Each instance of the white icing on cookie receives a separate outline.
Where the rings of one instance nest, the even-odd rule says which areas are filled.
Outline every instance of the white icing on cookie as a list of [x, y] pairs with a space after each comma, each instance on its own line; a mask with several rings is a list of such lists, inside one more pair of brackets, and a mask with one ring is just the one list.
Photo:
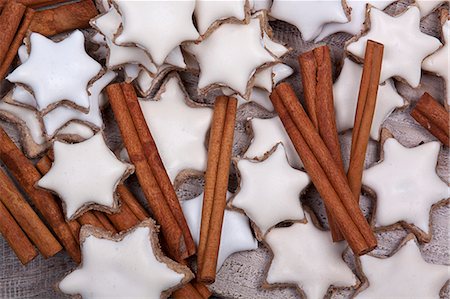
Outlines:
[[287, 48], [283, 45], [277, 42], [270, 38], [266, 32], [263, 33], [263, 38], [262, 40], [265, 47], [265, 48], [275, 56], [279, 58], [280, 58], [289, 52], [289, 49]]
[[274, 256], [267, 274], [267, 282], [271, 284], [280, 283], [294, 284], [303, 290], [307, 298], [323, 298], [327, 291], [330, 285], [339, 287], [355, 285], [357, 281], [355, 276], [342, 258], [343, 251], [346, 245], [342, 242], [337, 243], [333, 243], [329, 232], [317, 229], [312, 222], [309, 215], [307, 213], [308, 224], [296, 223], [289, 227], [283, 228], [273, 228], [266, 236], [266, 242], [271, 249]]
[[137, 85], [142, 95], [147, 96], [150, 91], [154, 79], [150, 74], [150, 73], [144, 70], [141, 70], [136, 80]]
[[421, 14], [422, 17], [424, 17], [429, 14], [433, 11], [440, 5], [446, 2], [448, 3], [448, 0], [416, 0], [415, 2], [418, 7], [419, 7]]
[[160, 298], [163, 291], [170, 289], [181, 283], [185, 275], [177, 272], [168, 267], [166, 263], [157, 258], [154, 248], [159, 245], [152, 244], [153, 240], [151, 227], [137, 227], [127, 234], [119, 241], [111, 240], [90, 235], [83, 241], [81, 248], [83, 261], [80, 267], [66, 276], [58, 285], [59, 289], [64, 293], [71, 295], [80, 294], [84, 299], [93, 298]]
[[260, 23], [260, 17], [252, 18], [249, 24], [231, 24], [227, 23], [223, 24], [213, 32], [208, 37], [198, 44], [189, 44], [186, 49], [195, 56], [200, 66], [200, 74], [198, 86], [200, 90], [205, 90], [214, 84], [224, 85], [229, 87], [242, 95], [246, 95], [249, 81], [255, 72], [256, 69], [266, 63], [274, 62], [275, 58], [265, 49], [262, 43], [262, 35]]
[[300, 195], [309, 184], [310, 180], [307, 174], [291, 167], [288, 162], [282, 144], [278, 144], [272, 154], [263, 161], [259, 162], [248, 160], [240, 160], [237, 165], [240, 175], [240, 189], [232, 201], [232, 205], [237, 208], [242, 209], [246, 214], [256, 225], [260, 229], [262, 236], [272, 227], [281, 222], [289, 220], [296, 221], [304, 219], [304, 213], [300, 201]]
[[427, 58], [423, 61], [422, 68], [427, 71], [432, 72], [443, 78], [445, 80], [446, 86], [447, 103], [450, 105], [450, 92], [449, 63], [449, 59], [450, 27], [450, 20], [447, 20], [444, 24], [442, 28], [442, 32], [444, 41], [444, 46]]
[[12, 97], [13, 101], [23, 105], [29, 106], [32, 108], [37, 109], [37, 105], [36, 101], [34, 97], [27, 89], [20, 85], [16, 85], [13, 90]]
[[90, 97], [89, 95], [90, 104], [90, 108], [87, 114], [78, 111], [65, 106], [58, 107], [43, 116], [43, 120], [47, 135], [51, 138], [62, 127], [67, 123], [74, 120], [85, 122], [100, 129], [103, 127], [103, 122], [100, 109], [99, 98], [102, 91], [115, 77], [116, 73], [109, 71], [107, 73], [93, 83], [89, 89]]
[[260, 119], [256, 118], [249, 120], [254, 133], [254, 137], [248, 149], [245, 154], [245, 157], [252, 159], [259, 158], [257, 159], [262, 159], [265, 154], [272, 149], [274, 145], [281, 142], [284, 146], [288, 159], [290, 165], [298, 169], [302, 167], [302, 164], [298, 155], [290, 139], [285, 130], [280, 118], [278, 116], [268, 119]]
[[302, 37], [305, 41], [309, 41], [317, 37], [320, 33], [324, 25], [331, 22], [344, 23], [348, 22], [348, 19], [344, 10], [341, 0], [326, 0], [304, 1], [280, 0], [274, 0], [270, 11], [270, 15], [275, 18], [292, 24], [298, 28], [302, 35]]
[[105, 143], [102, 133], [98, 133], [91, 138], [83, 142], [75, 144], [67, 144], [57, 141], [54, 144], [54, 162], [49, 172], [38, 181], [37, 186], [56, 192], [64, 203], [66, 218], [70, 220], [73, 219], [74, 215], [90, 204], [95, 204], [104, 206], [107, 208], [116, 209], [117, 205], [117, 201], [114, 197], [114, 192], [121, 179], [130, 172], [131, 166], [118, 160]]
[[398, 250], [393, 256], [386, 258], [378, 258], [367, 255], [360, 257], [362, 269], [369, 282], [368, 288], [364, 290], [355, 297], [359, 298], [440, 298], [439, 294], [440, 290], [449, 278], [450, 267], [442, 265], [432, 264], [425, 262], [414, 239], [411, 239]]
[[[248, 218], [244, 215], [240, 213], [226, 209], [224, 215], [217, 267], [217, 271], [219, 271], [225, 260], [234, 253], [242, 251], [253, 250], [258, 248], [258, 244], [252, 233]], [[195, 243], [198, 245], [200, 233], [201, 219], [201, 214], [203, 202], [203, 193], [194, 199], [182, 201], [182, 209], [191, 232]]]
[[80, 31], [76, 30], [65, 39], [57, 43], [37, 33], [32, 33], [30, 36], [31, 50], [29, 59], [7, 76], [7, 79], [12, 82], [25, 84], [31, 88], [36, 99], [38, 109], [42, 111], [46, 109], [49, 105], [55, 104], [63, 100], [67, 100], [77, 106], [85, 108], [89, 108], [89, 102], [87, 90], [89, 81], [95, 77], [101, 70], [101, 65], [90, 57], [86, 52], [84, 46], [84, 36]]
[[352, 35], [356, 35], [360, 33], [364, 29], [363, 26], [366, 17], [367, 9], [367, 3], [381, 10], [385, 9], [385, 8], [396, 0], [385, 1], [375, 0], [370, 1], [352, 0], [348, 0], [346, 1], [351, 10], [351, 20], [346, 23], [334, 23], [334, 22], [324, 25], [323, 29], [319, 36], [314, 40], [319, 41], [323, 39], [328, 36], [338, 32], [344, 32], [348, 33]]
[[0, 104], [0, 114], [4, 114], [1, 112], [5, 112], [12, 115], [22, 121], [28, 129], [33, 140], [37, 145], [43, 145], [46, 141], [43, 135], [43, 126], [35, 110], [30, 109], [8, 103], [1, 99]]
[[123, 29], [115, 38], [114, 42], [119, 45], [123, 45], [131, 43], [137, 44], [147, 50], [156, 65], [162, 65], [169, 53], [183, 42], [190, 40], [195, 40], [200, 36], [193, 24], [192, 16], [195, 6], [195, 1], [188, 0], [182, 1], [138, 1], [112, 0], [117, 6], [118, 10], [122, 17]]
[[187, 96], [180, 86], [180, 82], [176, 77], [172, 77], [164, 85], [165, 90], [161, 95], [160, 100], [139, 100], [146, 121], [155, 140], [164, 165], [172, 182], [181, 170], [188, 169], [193, 169], [202, 171], [206, 168], [207, 154], [205, 146], [205, 138], [212, 119], [212, 110], [209, 108], [193, 108], [187, 105]]
[[373, 40], [378, 42], [384, 44], [384, 53], [380, 81], [383, 82], [389, 78], [397, 76], [402, 78], [413, 87], [418, 87], [421, 76], [421, 66], [424, 58], [438, 49], [441, 45], [439, 40], [420, 31], [420, 13], [418, 7], [412, 6], [403, 13], [395, 17], [392, 17], [385, 13], [375, 8], [371, 8], [369, 14], [370, 24], [370, 30], [356, 41], [349, 43], [346, 50], [363, 59], [367, 40]]
[[219, 0], [197, 0], [196, 2], [194, 14], [200, 34], [206, 33], [208, 29], [212, 25], [217, 21], [232, 18], [234, 18], [241, 21], [245, 19], [245, 8], [246, 0], [225, 0], [227, 1]]
[[109, 49], [109, 55], [107, 55], [106, 66], [111, 69], [119, 67], [127, 63], [133, 63], [141, 65], [151, 72], [156, 73], [157, 69], [155, 65], [152, 62], [149, 55], [142, 49], [135, 46], [119, 46], [113, 43], [114, 36], [120, 26], [122, 21], [121, 17], [113, 5], [106, 13], [95, 18], [91, 21], [92, 26], [100, 31], [105, 37], [107, 45]]
[[413, 224], [427, 234], [429, 231], [429, 215], [431, 206], [435, 203], [443, 199], [450, 197], [450, 189], [436, 174], [436, 166], [440, 148], [440, 142], [431, 142], [412, 148], [406, 148], [393, 138], [390, 138], [385, 141], [383, 148], [384, 152], [384, 160], [378, 164], [364, 171], [362, 182], [376, 193], [377, 197], [377, 208], [375, 218], [377, 226], [387, 226], [402, 221]]
[[249, 0], [250, 7], [252, 12], [257, 12], [263, 10], [264, 10], [268, 11], [270, 8], [272, 4], [272, 0]]
[[[336, 124], [339, 132], [353, 128], [355, 118], [359, 89], [363, 67], [346, 58], [341, 72], [333, 87], [334, 99], [334, 103], [336, 114]], [[375, 112], [370, 133], [370, 137], [375, 140], [379, 140], [381, 127], [383, 123], [387, 118], [395, 109], [404, 105], [404, 100], [397, 92], [393, 82], [389, 79], [383, 84], [379, 86]]]

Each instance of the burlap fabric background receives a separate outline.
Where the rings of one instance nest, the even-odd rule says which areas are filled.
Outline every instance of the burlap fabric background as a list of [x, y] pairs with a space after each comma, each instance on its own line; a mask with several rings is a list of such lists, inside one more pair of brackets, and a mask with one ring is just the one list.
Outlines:
[[[65, 296], [55, 291], [54, 286], [65, 274], [76, 266], [63, 251], [49, 260], [38, 257], [25, 267], [21, 265], [4, 240], [0, 236], [0, 298], [64, 298]], [[218, 275], [216, 283], [212, 287], [217, 296], [225, 298], [300, 298], [300, 294], [295, 288], [269, 289], [261, 289], [265, 273], [271, 257], [270, 251], [261, 243], [258, 250], [250, 252], [236, 253], [226, 260]], [[431, 242], [421, 246], [422, 255], [429, 263], [450, 264], [449, 231], [450, 207], [447, 205], [434, 210], [431, 217], [433, 237]], [[410, 108], [407, 107], [394, 112], [384, 124], [403, 145], [412, 146], [435, 139], [409, 117]], [[302, 88], [300, 85], [296, 58], [298, 54], [314, 47], [313, 44], [304, 43], [301, 39], [299, 33], [294, 27], [282, 22], [271, 22], [276, 39], [283, 42], [293, 49], [292, 53], [285, 58], [285, 62], [297, 71], [290, 79], [299, 94]], [[251, 138], [246, 119], [250, 116], [259, 117], [270, 117], [271, 115], [251, 104], [241, 107], [238, 113], [238, 123], [235, 134], [234, 156], [242, 154], [248, 146]], [[407, 102], [414, 103], [425, 90], [440, 99], [445, 97], [443, 80], [431, 75], [424, 74], [420, 88], [414, 90], [404, 83], [396, 82], [397, 89]], [[407, 234], [405, 230], [399, 229], [378, 235], [379, 245], [375, 253], [381, 256], [387, 256]], [[334, 72], [335, 78], [339, 74], [341, 62], [344, 54], [343, 47], [349, 36], [345, 34], [337, 34], [325, 40], [331, 46], [335, 67]], [[120, 149], [121, 143], [117, 128], [113, 120], [111, 110], [107, 109], [104, 114], [109, 145], [114, 150]], [[192, 198], [201, 192], [202, 179], [192, 178], [180, 185], [177, 191], [181, 199]], [[327, 226], [321, 201], [316, 191], [312, 187], [301, 201], [312, 207], [324, 227]], [[203, 102], [211, 102], [213, 95], [206, 98], [198, 97], [195, 90], [197, 77], [189, 73], [180, 73], [191, 97], [195, 100]], [[439, 38], [439, 26], [438, 15], [435, 13], [422, 20], [422, 31]], [[441, 151], [437, 171], [445, 181], [449, 182], [449, 154], [447, 149]], [[379, 145], [371, 141], [366, 162], [367, 167], [379, 159]], [[348, 163], [349, 149], [351, 133], [347, 132], [341, 135], [342, 152], [345, 162]], [[389, 7], [387, 11], [394, 14], [400, 12], [410, 1], [402, 1]], [[353, 290], [332, 291], [332, 298], [349, 298]], [[371, 212], [372, 200], [364, 195], [361, 206], [366, 213]], [[7, 123], [0, 123], [16, 141], [18, 132]], [[139, 193], [135, 180], [132, 178], [127, 181], [135, 192]], [[348, 253], [345, 260], [353, 267], [353, 257]], [[443, 297], [449, 298], [449, 289], [443, 291]]]

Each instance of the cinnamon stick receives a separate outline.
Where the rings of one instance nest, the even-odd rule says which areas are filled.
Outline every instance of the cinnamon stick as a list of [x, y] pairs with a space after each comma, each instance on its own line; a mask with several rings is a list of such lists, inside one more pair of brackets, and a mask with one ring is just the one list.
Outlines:
[[226, 196], [228, 188], [229, 172], [231, 161], [234, 132], [236, 118], [237, 102], [236, 98], [228, 98], [227, 108], [220, 146], [220, 153], [218, 162], [214, 194], [213, 206], [211, 211], [207, 242], [205, 249], [204, 256], [202, 260], [203, 263], [198, 274], [198, 280], [209, 285], [215, 281], [217, 262], [220, 244], [223, 220], [226, 203]]
[[161, 226], [161, 231], [168, 248], [169, 255], [177, 260], [183, 260], [189, 256], [181, 229], [179, 226], [154, 177], [151, 169], [147, 162], [138, 134], [133, 124], [133, 121], [127, 106], [125, 97], [120, 84], [112, 84], [107, 87], [107, 93], [126, 148], [130, 157], [131, 162], [135, 165], [137, 177], [142, 189], [156, 220]]
[[201, 273], [203, 264], [210, 224], [210, 220], [212, 212], [214, 199], [214, 193], [216, 184], [217, 174], [221, 148], [221, 143], [225, 122], [227, 112], [228, 98], [227, 96], [220, 96], [215, 99], [214, 109], [210, 132], [208, 146], [207, 167], [205, 175], [205, 181], [202, 211], [200, 233], [197, 258], [198, 273]]
[[433, 135], [445, 145], [448, 147], [450, 146], [449, 135], [449, 114], [444, 107], [435, 100], [432, 96], [425, 92], [417, 103], [414, 109], [410, 113], [413, 118]]
[[12, 0], [6, 2], [6, 4], [2, 11], [0, 15], [0, 28], [1, 26], [0, 35], [0, 64], [2, 64], [7, 54], [11, 44], [14, 38], [22, 20], [23, 15], [25, 14], [26, 8], [25, 6]]
[[72, 220], [67, 222], [74, 238], [77, 242], [79, 245], [79, 236], [81, 228], [81, 227], [80, 223], [76, 220]]
[[30, 30], [41, 34], [45, 36], [51, 36], [76, 29], [82, 29], [90, 27], [89, 23], [90, 19], [94, 18], [98, 13], [98, 12], [92, 0], [84, 0], [77, 2], [73, 2], [59, 6], [55, 8], [40, 11], [36, 12], [30, 26]]
[[[303, 88], [307, 105], [309, 105], [308, 110], [310, 118], [339, 168], [344, 174], [344, 167], [341, 155], [341, 151], [336, 124], [334, 106], [332, 72], [332, 67], [329, 46], [321, 46], [299, 56], [300, 67], [302, 71], [302, 76]], [[340, 241], [344, 238], [327, 208], [326, 210], [327, 217], [333, 241]]]
[[133, 213], [137, 218], [139, 221], [143, 221], [149, 218], [149, 214], [148, 213], [142, 206], [131, 192], [122, 184], [120, 184], [117, 189], [119, 195], [122, 202], [122, 203], [126, 203], [128, 207]]
[[201, 294], [195, 289], [191, 283], [188, 283], [172, 293], [172, 297], [175, 299], [201, 299], [203, 298]]
[[140, 221], [135, 215], [126, 203], [122, 201], [120, 212], [115, 214], [108, 214], [108, 218], [117, 230], [118, 231], [122, 231], [127, 230], [136, 225], [140, 223]]
[[286, 83], [281, 83], [271, 95], [271, 99], [285, 127], [285, 128], [302, 160], [307, 171], [329, 210], [336, 221], [340, 230], [349, 244], [355, 254], [360, 255], [367, 253], [375, 247], [377, 243], [376, 239], [370, 227], [359, 208], [348, 185], [347, 180], [332, 157], [326, 146], [315, 129], [302, 107], [290, 85]]
[[191, 284], [196, 288], [197, 292], [201, 295], [203, 299], [207, 299], [211, 297], [212, 295], [212, 293], [205, 284], [196, 281]]
[[80, 249], [68, 225], [65, 221], [63, 214], [54, 197], [48, 192], [40, 189], [36, 189], [34, 186], [41, 177], [41, 176], [34, 166], [17, 147], [2, 128], [0, 128], [0, 158], [10, 171], [16, 180], [28, 195], [39, 212], [50, 226], [68, 253], [76, 263], [81, 263]]
[[[66, 2], [70, 2], [72, 0], [16, 0], [16, 2], [31, 8], [40, 8], [57, 4]], [[5, 0], [0, 0], [0, 11], [5, 5], [7, 1]]]
[[189, 255], [193, 255], [196, 251], [196, 247], [182, 210], [180, 203], [176, 194], [174, 188], [166, 171], [158, 151], [157, 146], [153, 138], [142, 111], [133, 85], [126, 83], [122, 83], [121, 86], [135, 127], [139, 137], [146, 157], [149, 165], [160, 189], [164, 196], [178, 224], [182, 231]]
[[41, 254], [46, 258], [53, 256], [57, 253], [62, 250], [62, 247], [38, 216], [23, 197], [19, 190], [15, 186], [9, 177], [0, 169], [0, 200], [9, 211], [29, 238], [36, 246]]
[[23, 19], [19, 29], [16, 33], [14, 38], [9, 46], [8, 50], [5, 55], [3, 60], [0, 59], [0, 81], [4, 79], [13, 61], [17, 54], [19, 48], [22, 44], [25, 36], [27, 32], [32, 20], [35, 13], [33, 9], [28, 8]]
[[369, 40], [366, 47], [363, 72], [361, 80], [354, 126], [352, 133], [352, 139], [349, 169], [347, 175], [349, 185], [357, 202], [359, 202], [362, 184], [362, 178], [366, 153], [369, 140], [373, 117], [375, 112], [376, 102], [380, 77], [383, 55], [384, 46], [382, 44]]
[[4, 203], [0, 202], [0, 232], [15, 253], [18, 258], [23, 265], [25, 265], [35, 258], [38, 254], [34, 247], [23, 231], [3, 204]]

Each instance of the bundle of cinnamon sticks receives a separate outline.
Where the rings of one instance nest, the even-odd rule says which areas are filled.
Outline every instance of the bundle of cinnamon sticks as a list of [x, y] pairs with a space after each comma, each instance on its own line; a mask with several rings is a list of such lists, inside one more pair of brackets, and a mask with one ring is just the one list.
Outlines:
[[381, 65], [383, 54], [383, 46], [370, 40], [366, 48], [365, 64], [361, 81], [357, 110], [352, 138], [352, 147], [349, 171], [346, 178], [344, 171], [335, 119], [332, 85], [332, 74], [330, 53], [328, 47], [323, 46], [301, 55], [299, 59], [305, 98], [309, 116], [303, 108], [290, 85], [285, 82], [276, 87], [270, 98], [311, 179], [324, 201], [329, 219], [333, 240], [338, 241], [345, 238], [355, 254], [362, 255], [372, 250], [376, 246], [377, 241], [367, 221], [359, 208], [358, 202], [361, 189], [361, 181], [364, 162], [375, 105], [380, 75]]
[[236, 119], [237, 101], [234, 97], [220, 96], [215, 99], [214, 111], [209, 138], [207, 169], [205, 176], [205, 182], [199, 244], [198, 248], [197, 261], [198, 270], [197, 280], [209, 284], [215, 281], [216, 272], [224, 213], [226, 206], [229, 174], [234, 136], [234, 131]]

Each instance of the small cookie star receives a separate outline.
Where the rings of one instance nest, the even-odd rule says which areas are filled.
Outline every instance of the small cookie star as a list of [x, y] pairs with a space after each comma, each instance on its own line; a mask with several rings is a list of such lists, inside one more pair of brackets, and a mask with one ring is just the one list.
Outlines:
[[306, 214], [308, 222], [306, 224], [302, 223], [296, 223], [289, 227], [272, 229], [266, 236], [265, 240], [272, 251], [274, 256], [267, 274], [266, 282], [270, 284], [292, 284], [296, 285], [303, 290], [307, 298], [324, 298], [330, 285], [339, 287], [356, 285], [357, 281], [355, 276], [342, 258], [342, 254], [345, 247], [344, 243], [333, 243], [328, 232], [317, 229], [312, 222], [310, 216]]
[[270, 10], [270, 15], [275, 18], [292, 24], [298, 28], [302, 35], [303, 40], [308, 41], [312, 40], [319, 35], [324, 25], [331, 22], [344, 23], [349, 22], [343, 6], [343, 1], [339, 0], [326, 0], [306, 1], [274, 0], [273, 4]]
[[385, 8], [396, 0], [386, 1], [374, 0], [370, 1], [352, 0], [348, 0], [346, 1], [351, 10], [350, 21], [346, 23], [337, 23], [333, 22], [324, 25], [322, 30], [320, 34], [315, 40], [316, 42], [322, 40], [326, 37], [335, 33], [340, 32], [344, 32], [348, 33], [352, 35], [357, 35], [364, 29], [363, 26], [366, 17], [367, 9], [367, 5], [369, 4], [381, 10], [385, 9]]
[[285, 131], [282, 123], [279, 117], [278, 116], [268, 119], [260, 119], [256, 118], [249, 120], [253, 131], [254, 137], [248, 149], [245, 154], [245, 157], [252, 159], [263, 159], [264, 155], [268, 153], [276, 143], [283, 143], [289, 163], [293, 167], [298, 169], [302, 167], [302, 163], [289, 137]]
[[424, 17], [432, 12], [440, 5], [446, 2], [448, 2], [448, 0], [416, 0], [415, 2], [418, 7], [419, 7], [421, 14], [422, 17]]
[[246, 0], [221, 1], [197, 0], [196, 2], [194, 14], [200, 34], [205, 34], [211, 26], [218, 21], [220, 21], [231, 18], [243, 21], [246, 16], [246, 8], [245, 10]]
[[401, 221], [414, 225], [427, 234], [429, 231], [429, 215], [431, 206], [441, 200], [450, 197], [449, 188], [436, 174], [436, 166], [440, 148], [440, 142], [429, 142], [413, 148], [406, 148], [393, 138], [388, 138], [383, 145], [384, 159], [377, 164], [364, 171], [362, 182], [376, 193], [377, 199], [377, 208], [375, 217], [376, 225], [381, 226], [387, 226], [395, 223]]
[[[217, 267], [217, 271], [219, 271], [225, 260], [231, 255], [236, 252], [253, 250], [258, 248], [258, 243], [252, 233], [248, 219], [246, 216], [240, 213], [226, 209], [224, 215], [219, 252]], [[194, 240], [198, 246], [200, 235], [201, 217], [204, 193], [193, 199], [182, 201], [182, 208]]]
[[140, 100], [139, 102], [147, 123], [154, 138], [156, 143], [164, 165], [172, 182], [174, 181], [179, 172], [185, 169], [193, 169], [202, 171], [206, 168], [207, 154], [206, 149], [204, 144], [207, 131], [210, 125], [212, 117], [212, 109], [204, 107], [192, 108], [186, 102], [187, 96], [181, 87], [178, 77], [171, 77], [164, 85], [161, 90], [164, 90], [159, 100]]
[[371, 8], [369, 14], [370, 26], [370, 30], [356, 41], [352, 42], [347, 45], [347, 50], [358, 57], [363, 59], [367, 40], [373, 40], [384, 44], [384, 54], [380, 80], [381, 83], [394, 76], [400, 77], [414, 88], [419, 85], [421, 76], [421, 66], [424, 58], [438, 49], [441, 45], [439, 40], [420, 31], [420, 13], [418, 7], [412, 6], [400, 15], [393, 17], [375, 8]]
[[186, 46], [187, 50], [193, 54], [199, 62], [200, 68], [200, 74], [198, 87], [203, 94], [216, 85], [229, 87], [243, 96], [248, 92], [249, 81], [254, 74], [257, 68], [267, 63], [275, 62], [275, 59], [268, 50], [266, 50], [262, 42], [262, 36], [261, 21], [259, 17], [255, 17], [247, 24], [235, 24], [225, 23], [221, 25], [199, 44], [190, 44]]
[[102, 76], [102, 77], [95, 81], [89, 89], [90, 94], [89, 98], [90, 102], [90, 108], [88, 113], [86, 114], [76, 110], [63, 106], [58, 107], [43, 116], [43, 120], [46, 132], [47, 135], [51, 138], [57, 133], [59, 129], [66, 125], [68, 122], [75, 121], [79, 121], [87, 123], [95, 128], [100, 129], [103, 127], [103, 122], [100, 109], [100, 99], [102, 90], [116, 77], [116, 73], [109, 71]]
[[446, 86], [447, 102], [450, 106], [450, 98], [449, 65], [449, 48], [450, 24], [450, 20], [448, 20], [443, 24], [442, 30], [443, 38], [445, 42], [443, 47], [428, 57], [423, 61], [422, 68], [427, 71], [434, 73], [441, 77], [445, 80]]
[[[362, 74], [362, 66], [357, 64], [346, 57], [341, 73], [333, 86], [334, 98], [334, 103], [336, 114], [336, 124], [339, 132], [353, 128], [355, 118], [359, 87]], [[388, 79], [385, 83], [379, 86], [375, 112], [370, 133], [370, 137], [375, 140], [379, 140], [381, 127], [383, 123], [387, 118], [395, 109], [404, 105], [404, 100], [397, 92], [392, 81]]]
[[256, 225], [260, 231], [261, 237], [265, 235], [270, 228], [279, 223], [287, 220], [298, 221], [304, 219], [304, 213], [300, 201], [300, 195], [309, 184], [310, 180], [307, 174], [291, 167], [287, 160], [283, 145], [278, 144], [270, 155], [263, 161], [259, 162], [248, 160], [240, 160], [237, 165], [240, 175], [241, 188], [232, 201], [232, 205], [237, 208], [242, 209], [246, 214]]
[[31, 88], [36, 99], [38, 109], [45, 112], [50, 105], [54, 105], [61, 101], [70, 101], [71, 104], [83, 108], [89, 108], [88, 83], [102, 70], [101, 65], [89, 56], [86, 52], [84, 46], [84, 36], [80, 31], [76, 30], [65, 39], [57, 43], [37, 33], [31, 33], [30, 38], [31, 50], [29, 58], [6, 78], [12, 82], [25, 84]]
[[442, 265], [432, 264], [425, 262], [417, 245], [414, 240], [413, 236], [409, 235], [406, 242], [391, 256], [387, 258], [378, 258], [367, 255], [360, 257], [361, 268], [369, 283], [368, 287], [356, 296], [356, 298], [439, 298], [440, 290], [449, 278], [450, 267]]
[[148, 51], [153, 61], [156, 65], [162, 65], [169, 53], [183, 42], [190, 40], [196, 40], [199, 36], [199, 34], [194, 26], [192, 17], [196, 2], [191, 0], [181, 1], [137, 1], [115, 0], [113, 2], [117, 8], [122, 17], [123, 30], [115, 38], [114, 42], [119, 45], [124, 45], [132, 43], [139, 45]]
[[121, 180], [132, 172], [132, 166], [119, 161], [106, 145], [102, 133], [98, 133], [91, 138], [83, 142], [76, 144], [68, 144], [57, 141], [54, 144], [54, 162], [48, 173], [40, 179], [36, 184], [40, 187], [53, 191], [59, 195], [64, 204], [65, 215], [68, 220], [76, 218], [78, 214], [90, 208], [93, 204], [102, 206], [103, 209], [117, 210], [118, 203], [114, 196], [114, 191]]
[[193, 276], [192, 272], [186, 267], [171, 260], [162, 254], [158, 240], [158, 230], [153, 221], [147, 220], [141, 224], [125, 234], [110, 235], [104, 231], [100, 231], [90, 226], [82, 228], [80, 233], [82, 257], [82, 265], [69, 274], [59, 283], [58, 287], [63, 293], [71, 295], [78, 295], [85, 299], [90, 298], [168, 298], [173, 290], [190, 280]]

